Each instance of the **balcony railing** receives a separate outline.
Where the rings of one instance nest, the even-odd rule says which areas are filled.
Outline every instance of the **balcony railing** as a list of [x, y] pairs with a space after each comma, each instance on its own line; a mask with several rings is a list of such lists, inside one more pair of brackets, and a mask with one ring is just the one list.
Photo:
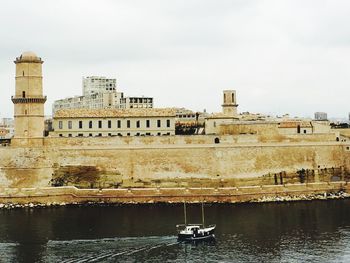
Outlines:
[[23, 97], [19, 97], [11, 96], [11, 99], [14, 104], [17, 104], [22, 103], [20, 104], [27, 103], [45, 103], [47, 99], [47, 96], [32, 96], [24, 98]]

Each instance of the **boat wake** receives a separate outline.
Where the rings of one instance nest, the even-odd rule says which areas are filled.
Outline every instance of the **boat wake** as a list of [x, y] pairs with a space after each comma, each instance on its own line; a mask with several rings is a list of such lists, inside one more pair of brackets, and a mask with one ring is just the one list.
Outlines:
[[[153, 236], [151, 237], [137, 237], [115, 238], [108, 238], [93, 240], [82, 240], [60, 241], [49, 241], [47, 244], [47, 250], [50, 252], [52, 260], [52, 254], [55, 253], [55, 258], [63, 263], [73, 263], [96, 262], [115, 262], [117, 258], [119, 259], [131, 256], [135, 256], [139, 253], [148, 253], [157, 249], [170, 247], [178, 244], [175, 236], [165, 236], [159, 237]], [[80, 250], [83, 254], [83, 255], [79, 253]]]

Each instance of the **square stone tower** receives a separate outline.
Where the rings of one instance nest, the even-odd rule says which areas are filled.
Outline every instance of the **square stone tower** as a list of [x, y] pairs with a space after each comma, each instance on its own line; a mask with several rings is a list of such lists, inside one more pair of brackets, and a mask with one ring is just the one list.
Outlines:
[[224, 90], [223, 93], [223, 102], [222, 106], [223, 114], [227, 116], [237, 116], [237, 109], [238, 105], [236, 99], [237, 101], [236, 95], [236, 91], [234, 90]]
[[14, 124], [15, 131], [14, 138], [23, 138], [27, 139], [34, 138], [42, 138], [44, 135], [44, 105], [46, 101], [46, 96], [43, 96], [42, 77], [42, 65], [43, 61], [34, 52], [24, 52], [21, 56], [16, 58], [14, 62], [16, 65], [15, 90], [15, 95], [11, 97], [14, 104], [14, 112], [15, 126]]

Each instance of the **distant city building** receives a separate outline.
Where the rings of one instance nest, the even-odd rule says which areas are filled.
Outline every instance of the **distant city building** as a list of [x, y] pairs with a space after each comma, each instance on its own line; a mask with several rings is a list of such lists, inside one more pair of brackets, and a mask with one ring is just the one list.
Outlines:
[[0, 126], [3, 127], [13, 127], [14, 125], [14, 119], [12, 118], [1, 118], [0, 121]]
[[83, 77], [83, 95], [57, 100], [53, 104], [53, 116], [59, 109], [119, 109], [142, 108], [153, 108], [153, 97], [124, 97], [124, 92], [117, 92], [116, 79], [110, 79], [103, 77], [92, 76], [90, 77]]
[[323, 112], [315, 112], [314, 117], [315, 115], [315, 120], [327, 120], [327, 113]]
[[83, 96], [88, 96], [94, 94], [102, 93], [115, 92], [116, 90], [116, 79], [111, 79], [104, 77], [94, 76], [91, 76], [87, 77], [83, 77]]
[[67, 109], [57, 111], [53, 119], [53, 124], [54, 132], [50, 132], [50, 136], [65, 137], [92, 137], [123, 136], [154, 136], [175, 135], [175, 119], [176, 113], [174, 109], [167, 108], [163, 109], [159, 108], [151, 108], [149, 109]]

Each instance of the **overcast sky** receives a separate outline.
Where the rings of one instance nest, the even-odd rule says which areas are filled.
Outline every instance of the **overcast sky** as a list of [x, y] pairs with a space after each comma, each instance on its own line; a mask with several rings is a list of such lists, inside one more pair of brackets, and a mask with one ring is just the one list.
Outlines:
[[14, 76], [15, 68], [14, 59], [24, 51], [31, 50], [43, 58], [44, 92], [48, 97], [46, 104], [46, 115], [51, 115], [51, 105], [54, 100], [81, 94], [82, 76], [97, 75], [117, 78], [118, 89], [128, 96], [153, 96], [156, 107], [184, 107], [198, 111], [205, 109], [209, 112], [221, 111], [222, 89], [236, 89], [240, 111], [258, 112], [281, 115], [288, 112], [293, 116], [312, 116], [315, 111], [326, 111], [329, 117], [346, 117], [349, 111], [350, 89], [350, 1], [332, 0], [289, 0], [266, 1], [262, 0], [128, 0], [123, 1], [111, 0], [80, 1], [57, 0], [53, 1], [41, 0], [3, 0], [0, 6], [0, 117], [12, 117], [13, 107], [10, 96], [14, 94], [15, 84]]

